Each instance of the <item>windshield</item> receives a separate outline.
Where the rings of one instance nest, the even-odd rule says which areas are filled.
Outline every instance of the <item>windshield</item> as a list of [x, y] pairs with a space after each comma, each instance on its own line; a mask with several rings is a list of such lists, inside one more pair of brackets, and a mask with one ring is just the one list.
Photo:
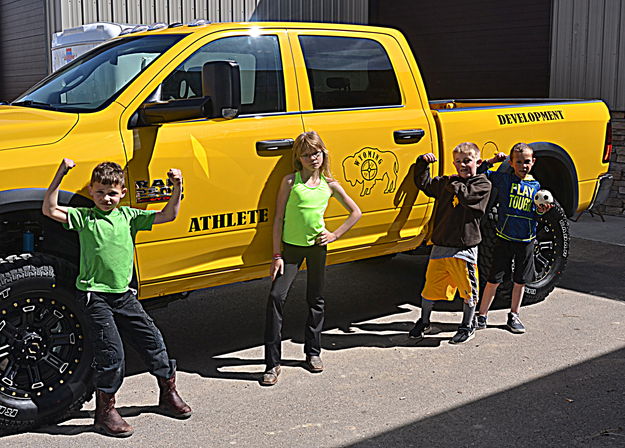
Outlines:
[[98, 47], [52, 74], [11, 104], [70, 112], [89, 112], [99, 110], [113, 101], [130, 82], [163, 53], [186, 35], [152, 35], [150, 36], [139, 36], [116, 40]]

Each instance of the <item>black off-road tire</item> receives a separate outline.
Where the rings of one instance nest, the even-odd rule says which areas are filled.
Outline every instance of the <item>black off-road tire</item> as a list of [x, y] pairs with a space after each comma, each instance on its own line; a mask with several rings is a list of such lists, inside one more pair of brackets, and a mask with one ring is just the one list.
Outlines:
[[76, 300], [73, 283], [76, 271], [74, 266], [58, 258], [42, 254], [27, 254], [0, 259], [0, 434], [14, 433], [43, 424], [60, 420], [70, 412], [80, 409], [83, 403], [91, 398], [93, 392], [92, 379], [92, 346], [87, 331], [86, 308]]
[[[568, 220], [562, 207], [556, 202], [553, 208], [538, 219], [537, 235], [534, 252], [536, 273], [534, 282], [526, 284], [522, 305], [528, 305], [542, 301], [553, 291], [566, 267], [570, 244], [570, 236]], [[483, 218], [481, 224], [482, 242], [479, 247], [479, 255], [478, 266], [480, 277], [480, 285], [482, 292], [492, 263], [494, 245], [496, 237], [495, 229], [498, 213], [498, 208], [496, 203]], [[495, 299], [497, 305], [509, 306], [513, 286], [511, 276], [507, 274], [498, 289]]]

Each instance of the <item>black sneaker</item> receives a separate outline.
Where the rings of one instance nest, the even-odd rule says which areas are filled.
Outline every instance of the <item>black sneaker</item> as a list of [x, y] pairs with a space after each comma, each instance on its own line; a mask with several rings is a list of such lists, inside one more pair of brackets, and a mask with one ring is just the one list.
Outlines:
[[477, 324], [476, 329], [480, 330], [482, 329], [486, 329], [487, 327], [487, 316], [478, 315], [477, 318]]
[[410, 338], [423, 338], [425, 333], [425, 332], [430, 330], [430, 324], [425, 324], [420, 317], [416, 322], [412, 330], [410, 330], [409, 335]]
[[525, 333], [526, 329], [525, 327], [520, 320], [518, 315], [517, 313], [510, 312], [508, 315], [507, 326], [508, 328], [511, 332], [520, 334], [521, 333]]
[[449, 342], [451, 344], [457, 344], [464, 343], [468, 341], [474, 337], [476, 331], [474, 327], [466, 328], [468, 327], [459, 327], [458, 331], [452, 338]]

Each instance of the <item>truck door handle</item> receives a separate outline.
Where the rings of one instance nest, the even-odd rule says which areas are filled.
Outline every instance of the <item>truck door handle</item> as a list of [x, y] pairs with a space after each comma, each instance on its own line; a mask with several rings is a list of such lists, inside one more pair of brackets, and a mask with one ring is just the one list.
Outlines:
[[263, 151], [274, 151], [287, 149], [291, 149], [294, 143], [294, 139], [282, 139], [259, 141], [256, 142], [256, 152]]
[[394, 139], [395, 143], [400, 144], [410, 144], [419, 142], [425, 135], [425, 131], [422, 129], [409, 129], [407, 130], [397, 130], [393, 132]]

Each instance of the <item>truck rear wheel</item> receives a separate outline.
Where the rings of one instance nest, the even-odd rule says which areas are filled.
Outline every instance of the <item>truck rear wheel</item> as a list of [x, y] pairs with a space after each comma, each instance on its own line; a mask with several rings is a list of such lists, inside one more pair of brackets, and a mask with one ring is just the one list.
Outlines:
[[73, 275], [76, 271], [72, 265], [57, 258], [41, 254], [27, 254], [0, 259], [0, 432], [4, 434], [19, 431], [48, 422], [57, 421], [70, 412], [79, 409], [92, 395], [92, 347], [87, 332], [86, 311], [84, 305], [76, 302], [73, 284]]
[[[555, 206], [547, 213], [538, 219], [537, 235], [534, 253], [536, 274], [534, 281], [526, 285], [523, 301], [525, 305], [539, 302], [545, 299], [553, 290], [557, 284], [566, 266], [570, 244], [570, 237], [568, 221], [563, 208], [556, 202]], [[483, 219], [481, 224], [482, 242], [479, 247], [479, 260], [480, 286], [483, 291], [492, 261], [494, 245], [496, 237], [495, 230], [499, 208], [495, 204]], [[506, 275], [503, 282], [499, 287], [495, 299], [499, 305], [509, 306], [511, 298], [512, 286], [511, 275]]]

